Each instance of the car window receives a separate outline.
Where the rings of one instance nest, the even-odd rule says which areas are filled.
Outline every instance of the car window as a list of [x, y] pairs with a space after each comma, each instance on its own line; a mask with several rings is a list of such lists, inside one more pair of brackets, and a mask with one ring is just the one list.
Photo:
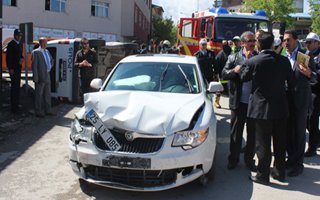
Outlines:
[[134, 63], [121, 63], [117, 66], [115, 70], [109, 79], [103, 91], [114, 90], [136, 90], [158, 92], [187, 93], [200, 93], [200, 88], [198, 76], [195, 64], [173, 63], [156, 63], [136, 62]]

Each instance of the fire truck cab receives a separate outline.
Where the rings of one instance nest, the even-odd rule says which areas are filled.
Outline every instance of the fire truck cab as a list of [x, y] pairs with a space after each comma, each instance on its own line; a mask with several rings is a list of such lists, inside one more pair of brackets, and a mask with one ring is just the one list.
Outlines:
[[208, 10], [197, 12], [192, 15], [192, 18], [181, 18], [178, 27], [177, 40], [177, 44], [181, 47], [180, 52], [182, 54], [189, 55], [193, 55], [199, 48], [199, 42], [202, 38], [206, 38], [208, 41], [208, 47], [213, 50], [217, 53], [221, 50], [222, 45], [221, 44], [222, 40], [232, 40], [234, 36], [241, 36], [242, 32], [249, 31], [256, 32], [256, 30], [261, 29], [267, 29], [269, 21], [266, 14], [264, 10], [258, 10], [253, 13], [245, 13], [231, 12], [224, 8], [212, 8]]

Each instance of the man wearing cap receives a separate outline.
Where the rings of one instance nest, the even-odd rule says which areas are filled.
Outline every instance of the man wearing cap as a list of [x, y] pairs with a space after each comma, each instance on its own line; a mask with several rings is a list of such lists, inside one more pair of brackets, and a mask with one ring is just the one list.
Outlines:
[[9, 70], [10, 77], [11, 81], [11, 94], [10, 98], [11, 104], [11, 112], [17, 114], [20, 110], [19, 111], [20, 90], [21, 72], [22, 64], [24, 60], [22, 53], [22, 43], [20, 42], [22, 37], [22, 33], [19, 29], [15, 29], [14, 32], [14, 39], [10, 42], [8, 43], [6, 55], [6, 61], [7, 67]]
[[319, 64], [320, 58], [320, 48], [319, 46], [320, 40], [318, 35], [314, 33], [309, 33], [306, 38], [306, 46], [307, 50], [306, 54], [307, 54], [311, 57], [309, 58], [314, 60], [317, 76], [318, 81], [319, 82], [314, 85], [311, 86], [312, 92], [312, 110], [309, 115], [308, 121], [309, 139], [308, 148], [306, 152], [305, 153], [305, 157], [309, 157], [317, 155], [316, 151], [318, 146], [320, 143], [319, 117], [320, 115], [320, 62]]
[[235, 36], [232, 41], [233, 41], [234, 45], [233, 49], [233, 53], [236, 53], [240, 51], [241, 49], [241, 40], [239, 36]]
[[214, 75], [213, 69], [215, 61], [215, 55], [213, 51], [207, 49], [207, 40], [205, 39], [201, 39], [199, 43], [199, 51], [198, 51], [193, 55], [197, 57], [200, 68], [203, 76], [205, 80], [209, 83], [212, 81], [213, 81]]
[[286, 54], [285, 48], [282, 46], [282, 42], [280, 38], [274, 38], [274, 51], [278, 54], [283, 56], [287, 55]]

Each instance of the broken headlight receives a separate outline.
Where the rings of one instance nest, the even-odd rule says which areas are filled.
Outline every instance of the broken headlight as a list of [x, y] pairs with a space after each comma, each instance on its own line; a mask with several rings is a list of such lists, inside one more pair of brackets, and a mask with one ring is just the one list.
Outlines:
[[197, 147], [205, 141], [208, 135], [209, 129], [208, 127], [207, 129], [206, 129], [199, 131], [187, 131], [177, 132], [175, 133], [173, 141], [172, 146], [175, 147], [181, 146], [185, 150]]

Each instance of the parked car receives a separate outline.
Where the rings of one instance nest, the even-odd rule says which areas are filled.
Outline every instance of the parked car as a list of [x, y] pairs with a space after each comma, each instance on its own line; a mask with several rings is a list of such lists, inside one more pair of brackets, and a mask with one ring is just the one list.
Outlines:
[[77, 113], [71, 128], [69, 140], [69, 156], [72, 169], [80, 178], [88, 182], [113, 188], [138, 191], [156, 191], [168, 189], [179, 186], [199, 178], [203, 184], [213, 175], [216, 144], [216, 118], [213, 106], [213, 92], [223, 90], [222, 84], [216, 82], [206, 83], [201, 74], [196, 58], [189, 56], [183, 56], [165, 54], [161, 55], [138, 55], [126, 57], [119, 62], [104, 82], [100, 79], [94, 79], [90, 85], [100, 91], [86, 94], [84, 95], [84, 107]]

